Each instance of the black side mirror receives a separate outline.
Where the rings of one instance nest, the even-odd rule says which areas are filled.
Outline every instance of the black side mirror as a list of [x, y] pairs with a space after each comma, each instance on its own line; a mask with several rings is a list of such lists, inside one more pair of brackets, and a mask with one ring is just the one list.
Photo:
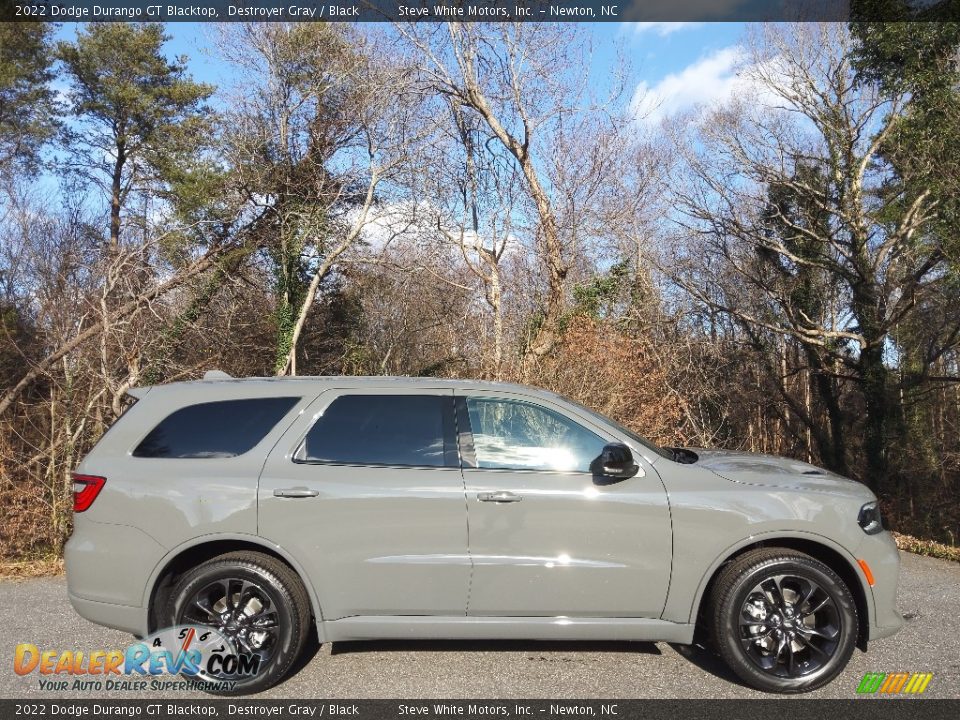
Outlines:
[[634, 476], [639, 472], [639, 467], [634, 461], [630, 448], [622, 443], [610, 443], [603, 448], [601, 455], [591, 463], [591, 472], [598, 477], [611, 480], [624, 480]]

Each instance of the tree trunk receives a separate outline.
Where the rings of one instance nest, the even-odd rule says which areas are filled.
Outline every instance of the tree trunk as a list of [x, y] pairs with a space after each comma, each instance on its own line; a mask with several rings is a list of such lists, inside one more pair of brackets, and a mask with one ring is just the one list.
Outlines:
[[502, 291], [499, 265], [494, 261], [490, 266], [490, 276], [491, 280], [489, 294], [490, 303], [493, 313], [494, 349], [493, 355], [494, 365], [494, 375], [496, 380], [500, 380], [502, 371], [504, 330], [503, 325]]
[[110, 208], [110, 250], [115, 253], [119, 246], [121, 225], [120, 220], [122, 197], [122, 175], [126, 159], [126, 152], [125, 143], [119, 139], [116, 144], [116, 157], [112, 177], [112, 182]]
[[525, 150], [520, 159], [521, 166], [537, 208], [540, 221], [541, 244], [544, 250], [548, 287], [542, 322], [526, 348], [524, 362], [525, 367], [529, 370], [529, 365], [534, 359], [549, 354], [557, 343], [560, 323], [565, 302], [565, 280], [569, 269], [564, 259], [555, 216], [549, 199], [540, 182], [532, 162]]
[[883, 362], [882, 344], [874, 344], [862, 351], [860, 360], [861, 378], [861, 389], [865, 402], [866, 416], [865, 420], [864, 449], [866, 460], [866, 484], [876, 492], [886, 483], [888, 472], [885, 446], [889, 411], [888, 390], [888, 371]]
[[827, 469], [842, 475], [849, 475], [849, 470], [846, 460], [845, 418], [840, 404], [839, 395], [833, 379], [826, 371], [828, 370], [816, 350], [808, 348], [807, 353], [812, 372], [810, 378], [811, 389], [819, 399], [827, 413], [829, 433], [815, 433], [821, 459]]
[[[465, 85], [462, 92], [465, 104], [475, 109], [506, 150], [515, 158], [525, 179], [528, 191], [536, 207], [539, 221], [539, 242], [546, 267], [548, 288], [541, 322], [527, 345], [524, 354], [522, 374], [528, 377], [535, 359], [549, 354], [557, 343], [560, 323], [565, 299], [565, 281], [569, 268], [565, 260], [555, 212], [530, 153], [532, 124], [526, 116], [522, 115], [524, 135], [520, 138], [507, 129], [491, 107], [480, 85], [470, 48], [459, 55]], [[458, 23], [449, 23], [450, 31], [455, 43], [459, 30]]]
[[[884, 320], [886, 308], [882, 300], [882, 293], [875, 283], [863, 280], [852, 287], [852, 309], [863, 337], [858, 366], [861, 391], [865, 403], [864, 452], [866, 463], [866, 484], [877, 493], [886, 485], [888, 474], [886, 448], [888, 421], [890, 413], [888, 371], [884, 363], [883, 353], [887, 336]], [[856, 256], [860, 267], [867, 267], [866, 258], [862, 257], [862, 249], [867, 245], [862, 240], [854, 245], [861, 249], [861, 254]]]
[[374, 156], [372, 150], [369, 157], [370, 165], [370, 174], [364, 200], [357, 218], [339, 244], [332, 251], [328, 252], [325, 258], [315, 272], [301, 304], [289, 336], [289, 347], [286, 358], [279, 362], [275, 374], [280, 377], [287, 374], [296, 375], [296, 354], [299, 341], [309, 312], [317, 296], [320, 284], [327, 276], [336, 262], [351, 247], [367, 224], [369, 213], [373, 203], [377, 187], [381, 179], [380, 171], [374, 167]]

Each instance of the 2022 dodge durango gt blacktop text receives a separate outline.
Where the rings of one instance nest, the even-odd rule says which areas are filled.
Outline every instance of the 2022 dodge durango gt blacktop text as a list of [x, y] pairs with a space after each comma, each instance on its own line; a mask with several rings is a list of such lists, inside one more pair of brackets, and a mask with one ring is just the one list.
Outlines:
[[[238, 652], [256, 658], [256, 673], [235, 677], [229, 693], [254, 693], [281, 681], [303, 648], [313, 622], [322, 642], [391, 638], [611, 639], [692, 643], [703, 638], [749, 685], [771, 692], [803, 692], [825, 685], [843, 669], [856, 646], [894, 634], [904, 623], [895, 606], [899, 565], [895, 543], [882, 526], [875, 497], [865, 486], [802, 462], [761, 455], [659, 447], [605, 417], [555, 394], [524, 386], [433, 378], [331, 377], [236, 380], [214, 371], [201, 381], [134, 389], [136, 400], [83, 461], [74, 477], [75, 529], [65, 551], [70, 599], [79, 615], [142, 637], [168, 627], [211, 626]], [[222, 671], [198, 673], [203, 680], [223, 679]]]

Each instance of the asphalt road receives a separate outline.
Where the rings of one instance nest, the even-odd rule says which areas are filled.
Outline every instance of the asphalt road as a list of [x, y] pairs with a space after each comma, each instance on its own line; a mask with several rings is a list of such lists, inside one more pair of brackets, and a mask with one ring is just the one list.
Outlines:
[[[710, 654], [662, 643], [399, 642], [339, 643], [315, 648], [293, 677], [258, 698], [748, 698], [771, 697], [745, 687]], [[897, 636], [872, 643], [868, 654], [856, 651], [846, 671], [827, 687], [804, 697], [852, 698], [864, 672], [934, 672], [924, 697], [960, 697], [960, 564], [903, 553], [899, 607], [910, 620]], [[93, 697], [87, 692], [47, 693], [40, 691], [37, 674], [21, 677], [12, 672], [15, 644], [29, 641], [44, 649], [71, 650], [125, 649], [131, 636], [92, 625], [75, 614], [69, 604], [63, 577], [0, 583], [0, 698]], [[121, 691], [97, 693], [96, 697], [152, 697]]]

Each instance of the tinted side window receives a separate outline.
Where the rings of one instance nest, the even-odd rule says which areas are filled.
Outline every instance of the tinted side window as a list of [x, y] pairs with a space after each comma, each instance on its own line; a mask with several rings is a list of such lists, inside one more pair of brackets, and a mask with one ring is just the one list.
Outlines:
[[436, 395], [344, 395], [334, 400], [311, 428], [296, 456], [299, 461], [347, 464], [417, 466], [437, 467], [458, 465], [452, 418], [452, 397]]
[[526, 402], [486, 398], [468, 398], [466, 402], [472, 431], [477, 467], [495, 469], [545, 470], [588, 472], [591, 462], [600, 455], [606, 441], [588, 429], [552, 410]]
[[277, 397], [218, 401], [187, 406], [170, 414], [149, 433], [133, 452], [135, 457], [160, 458], [222, 458], [240, 455], [252, 449], [300, 399], [299, 397]]

